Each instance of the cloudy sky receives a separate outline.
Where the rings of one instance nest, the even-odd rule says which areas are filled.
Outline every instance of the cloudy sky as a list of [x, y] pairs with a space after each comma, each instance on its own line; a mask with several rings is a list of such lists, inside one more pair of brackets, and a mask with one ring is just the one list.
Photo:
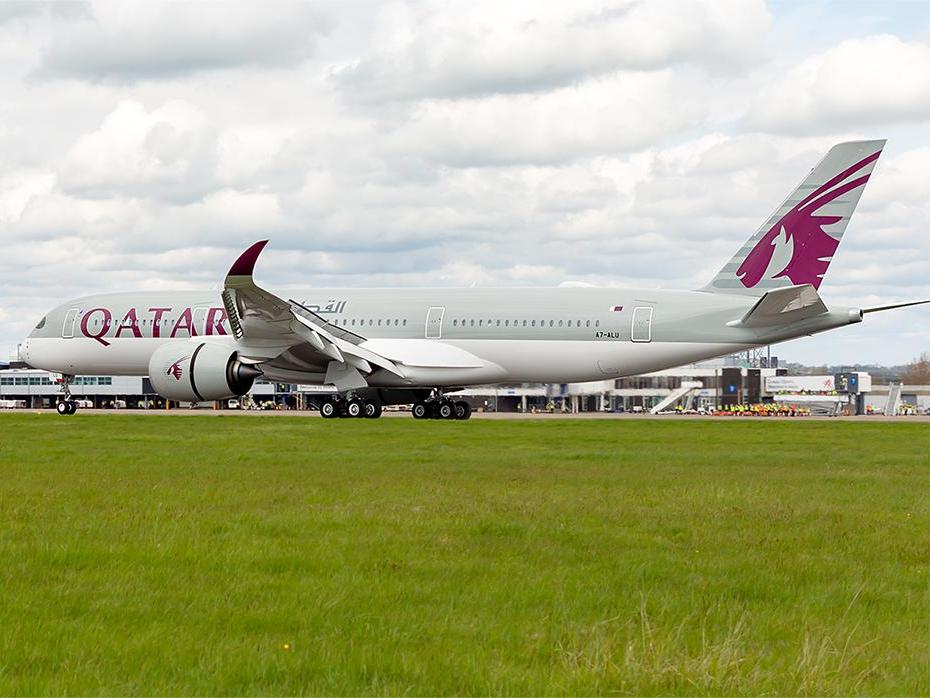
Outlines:
[[[616, 286], [691, 288], [702, 287], [835, 141], [860, 137], [890, 139], [821, 291], [827, 301], [858, 306], [930, 295], [930, 6], [916, 2], [586, 2], [493, 2], [460, 3], [370, 2], [294, 3], [0, 2], [0, 358], [5, 358], [47, 308], [78, 294], [114, 290], [216, 287], [237, 252], [258, 238], [272, 238], [257, 275], [268, 286], [556, 285], [569, 280]], [[782, 345], [775, 353], [795, 361], [899, 363], [930, 348], [930, 309], [874, 315], [863, 325]]]

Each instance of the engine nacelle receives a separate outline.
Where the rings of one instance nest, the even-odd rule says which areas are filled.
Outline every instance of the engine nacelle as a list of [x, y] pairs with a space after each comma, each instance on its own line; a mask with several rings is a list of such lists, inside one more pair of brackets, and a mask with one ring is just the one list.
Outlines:
[[153, 353], [149, 363], [149, 377], [154, 388], [163, 397], [170, 400], [195, 402], [217, 400], [243, 395], [251, 389], [254, 379], [262, 373], [258, 368], [240, 362], [237, 352], [220, 345], [206, 343], [170, 342], [160, 347]]

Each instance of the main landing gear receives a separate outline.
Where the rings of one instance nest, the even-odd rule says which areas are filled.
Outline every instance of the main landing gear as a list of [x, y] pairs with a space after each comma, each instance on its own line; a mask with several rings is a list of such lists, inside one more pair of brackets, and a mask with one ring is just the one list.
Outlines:
[[419, 401], [413, 404], [412, 413], [414, 419], [448, 419], [466, 420], [470, 418], [472, 411], [470, 404], [465, 401], [454, 401], [441, 395], [425, 401]]
[[375, 400], [368, 400], [356, 397], [346, 398], [336, 396], [324, 399], [319, 408], [321, 416], [326, 419], [341, 418], [362, 418], [377, 419], [382, 415], [382, 406], [380, 402]]
[[63, 396], [63, 399], [57, 403], [56, 410], [59, 415], [66, 416], [73, 415], [77, 410], [77, 404], [72, 398], [70, 387], [71, 382], [75, 377], [71, 375], [63, 374], [60, 383]]
[[[364, 398], [350, 393], [346, 395], [334, 395], [323, 400], [319, 406], [320, 415], [325, 419], [346, 418], [359, 418], [378, 419], [382, 414], [382, 403], [377, 399]], [[470, 404], [463, 400], [453, 400], [434, 390], [432, 395], [426, 399], [415, 402], [412, 408], [412, 414], [415, 419], [468, 420], [473, 412]]]

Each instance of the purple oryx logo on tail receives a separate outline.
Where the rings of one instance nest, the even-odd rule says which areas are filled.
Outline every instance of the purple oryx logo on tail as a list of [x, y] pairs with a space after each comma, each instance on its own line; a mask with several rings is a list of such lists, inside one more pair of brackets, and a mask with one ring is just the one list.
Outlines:
[[775, 223], [751, 250], [735, 273], [745, 288], [752, 288], [765, 277], [773, 258], [779, 236], [784, 235], [783, 243], [791, 242], [791, 258], [782, 269], [771, 273], [770, 278], [787, 277], [794, 284], [811, 284], [817, 289], [839, 244], [838, 240], [824, 231], [824, 227], [841, 221], [843, 216], [815, 215], [819, 209], [846, 193], [864, 185], [869, 179], [868, 173], [839, 186], [839, 184], [877, 159], [880, 154], [880, 149], [834, 177], [806, 197]]

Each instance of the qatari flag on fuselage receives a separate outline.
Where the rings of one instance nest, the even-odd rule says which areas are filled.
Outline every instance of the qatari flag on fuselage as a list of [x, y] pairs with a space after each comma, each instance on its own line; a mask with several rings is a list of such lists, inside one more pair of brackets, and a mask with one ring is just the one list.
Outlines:
[[610, 311], [613, 312], [620, 312], [624, 309], [622, 305], [614, 305], [610, 307]]

